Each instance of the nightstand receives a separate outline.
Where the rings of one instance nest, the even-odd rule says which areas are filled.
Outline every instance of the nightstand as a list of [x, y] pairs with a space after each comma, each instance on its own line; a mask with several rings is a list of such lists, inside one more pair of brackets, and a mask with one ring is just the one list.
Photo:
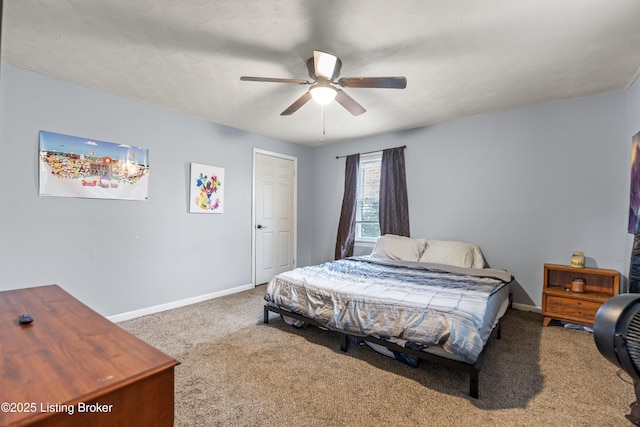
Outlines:
[[[543, 288], [542, 297], [542, 313], [544, 317], [543, 326], [548, 326], [552, 319], [562, 320], [589, 326], [593, 325], [596, 313], [602, 304], [611, 297], [619, 293], [620, 273], [614, 270], [595, 268], [576, 268], [564, 265], [544, 264]], [[569, 290], [573, 278], [581, 278], [585, 281], [583, 294]]]

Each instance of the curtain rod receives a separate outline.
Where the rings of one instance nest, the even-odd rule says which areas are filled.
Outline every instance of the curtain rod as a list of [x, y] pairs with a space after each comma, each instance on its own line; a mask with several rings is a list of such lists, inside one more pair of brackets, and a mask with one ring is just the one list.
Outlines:
[[[359, 153], [357, 154], [369, 154], [385, 150], [383, 149], [381, 150], [376, 150], [367, 152]], [[347, 155], [344, 155], [340, 156], [336, 156], [336, 159], [347, 157], [349, 156]], [[405, 148], [408, 146], [404, 145], [403, 146], [393, 147], [394, 148]]]

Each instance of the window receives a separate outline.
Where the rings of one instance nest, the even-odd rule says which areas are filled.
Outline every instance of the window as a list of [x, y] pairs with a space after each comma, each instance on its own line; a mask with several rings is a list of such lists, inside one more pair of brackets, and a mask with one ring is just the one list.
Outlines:
[[379, 197], [380, 175], [382, 152], [377, 152], [373, 153], [360, 155], [359, 173], [357, 189], [356, 236], [356, 240], [365, 241], [371, 241], [376, 239], [380, 236], [379, 215]]

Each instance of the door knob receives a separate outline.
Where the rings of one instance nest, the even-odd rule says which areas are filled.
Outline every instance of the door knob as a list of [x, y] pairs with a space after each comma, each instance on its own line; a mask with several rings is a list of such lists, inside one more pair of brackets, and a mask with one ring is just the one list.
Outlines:
[[258, 224], [257, 227], [259, 229], [265, 229], [268, 227], [261, 225], [263, 224]]

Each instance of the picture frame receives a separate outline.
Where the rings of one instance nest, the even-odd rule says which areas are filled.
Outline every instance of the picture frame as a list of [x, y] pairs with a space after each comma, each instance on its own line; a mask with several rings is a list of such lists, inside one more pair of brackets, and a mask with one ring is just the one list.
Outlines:
[[149, 150], [145, 148], [50, 132], [40, 130], [39, 135], [39, 196], [46, 196], [135, 200], [148, 200]]
[[189, 185], [190, 191], [189, 213], [222, 214], [224, 211], [224, 185], [225, 181], [224, 174], [225, 168], [197, 163], [190, 163], [190, 181]]
[[630, 196], [629, 209], [628, 233], [632, 234], [636, 234], [638, 230], [638, 216], [640, 208], [640, 131], [632, 137], [631, 164]]

